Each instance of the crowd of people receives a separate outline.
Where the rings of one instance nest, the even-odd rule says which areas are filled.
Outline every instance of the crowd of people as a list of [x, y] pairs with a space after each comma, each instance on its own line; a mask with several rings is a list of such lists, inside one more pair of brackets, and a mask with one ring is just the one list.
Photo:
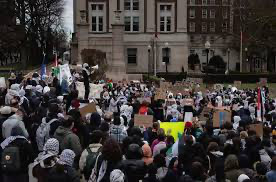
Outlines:
[[[31, 78], [15, 81], [7, 88], [0, 88], [0, 125], [1, 133], [0, 140], [1, 166], [0, 173], [1, 181], [8, 182], [26, 182], [34, 179], [40, 182], [77, 182], [81, 181], [98, 182], [222, 182], [276, 182], [276, 101], [269, 97], [269, 91], [266, 87], [262, 88], [263, 106], [260, 119], [258, 100], [258, 90], [240, 90], [230, 86], [219, 90], [202, 92], [190, 89], [190, 95], [174, 94], [167, 90], [165, 100], [158, 100], [154, 99], [158, 87], [151, 83], [142, 84], [133, 82], [121, 83], [106, 82], [98, 99], [89, 98], [89, 75], [86, 64], [82, 71], [70, 86], [65, 77], [61, 82], [54, 75], [51, 81], [43, 81], [36, 75]], [[231, 119], [227, 120], [218, 129], [213, 126], [212, 112], [208, 113], [204, 122], [199, 120], [205, 107], [215, 108], [219, 106], [230, 108], [232, 112]], [[177, 139], [160, 127], [161, 122], [175, 122], [184, 121], [185, 129]], [[136, 126], [134, 120], [134, 114], [147, 115], [153, 115], [152, 127]], [[81, 115], [80, 107], [92, 101], [96, 104], [96, 112]], [[85, 81], [85, 99], [79, 98], [79, 92], [74, 85], [76, 81]], [[255, 130], [249, 129], [249, 125], [255, 123], [263, 123], [263, 133], [261, 137]], [[191, 99], [193, 104], [183, 105], [181, 99]], [[187, 122], [187, 114], [197, 118]]]

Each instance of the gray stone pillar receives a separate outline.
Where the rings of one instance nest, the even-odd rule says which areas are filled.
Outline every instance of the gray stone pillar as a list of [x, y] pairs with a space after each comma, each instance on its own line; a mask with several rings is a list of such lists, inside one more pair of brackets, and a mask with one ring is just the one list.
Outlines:
[[121, 11], [115, 11], [116, 16], [115, 18], [115, 22], [116, 23], [112, 24], [112, 62], [113, 63], [109, 64], [109, 70], [107, 74], [107, 77], [116, 81], [118, 81], [124, 79], [128, 79], [128, 77], [126, 73], [126, 66], [124, 54], [124, 25], [121, 21]]

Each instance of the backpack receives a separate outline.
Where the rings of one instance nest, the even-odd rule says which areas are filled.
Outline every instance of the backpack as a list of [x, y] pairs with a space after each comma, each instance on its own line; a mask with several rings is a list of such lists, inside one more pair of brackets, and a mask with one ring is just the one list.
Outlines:
[[101, 149], [100, 147], [97, 152], [92, 152], [90, 148], [89, 147], [86, 149], [88, 153], [88, 157], [87, 155], [86, 160], [85, 166], [83, 170], [83, 173], [86, 180], [88, 180], [91, 174], [92, 169], [94, 168], [97, 157], [97, 155], [98, 157]]
[[3, 151], [1, 157], [1, 168], [3, 172], [10, 173], [16, 173], [21, 171], [21, 167], [20, 152], [19, 147], [14, 145], [9, 145], [11, 146], [7, 146]]
[[50, 130], [50, 126], [53, 122], [57, 121], [57, 119], [53, 119], [48, 122], [47, 124], [46, 119], [47, 118], [43, 118], [42, 121], [42, 122], [38, 128], [36, 132], [36, 138], [37, 146], [39, 151], [43, 151], [44, 143], [45, 145], [46, 141], [51, 137], [49, 136]]

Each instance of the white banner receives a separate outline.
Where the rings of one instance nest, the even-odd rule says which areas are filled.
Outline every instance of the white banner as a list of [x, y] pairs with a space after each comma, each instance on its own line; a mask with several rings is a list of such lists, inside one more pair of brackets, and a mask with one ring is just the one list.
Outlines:
[[60, 84], [61, 84], [63, 77], [66, 76], [67, 78], [67, 80], [69, 84], [70, 85], [73, 81], [69, 66], [68, 64], [63, 64], [65, 65], [59, 65], [60, 73], [59, 71], [59, 76]]
[[8, 88], [6, 86], [6, 82], [5, 77], [0, 77], [0, 88]]
[[[90, 89], [89, 98], [91, 98], [100, 99], [100, 95], [103, 90], [103, 86], [106, 84], [94, 84], [90, 83]], [[82, 82], [78, 82], [74, 83], [76, 84], [76, 89], [78, 90], [79, 94], [78, 93], [78, 98], [83, 99], [84, 99], [85, 91], [84, 83]]]

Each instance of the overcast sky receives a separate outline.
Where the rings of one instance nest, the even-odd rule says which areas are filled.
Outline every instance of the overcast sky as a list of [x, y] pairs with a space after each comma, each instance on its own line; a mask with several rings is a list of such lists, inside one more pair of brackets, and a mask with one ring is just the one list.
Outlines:
[[63, 17], [64, 17], [64, 21], [65, 27], [67, 32], [70, 33], [70, 32], [73, 33], [73, 0], [65, 0], [66, 4], [65, 5], [65, 9]]

